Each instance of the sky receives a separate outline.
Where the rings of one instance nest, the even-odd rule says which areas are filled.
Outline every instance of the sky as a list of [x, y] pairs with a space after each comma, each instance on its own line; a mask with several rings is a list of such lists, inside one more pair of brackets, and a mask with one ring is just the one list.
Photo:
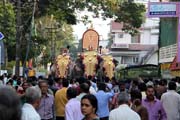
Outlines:
[[[78, 17], [80, 18], [81, 16], [85, 14], [89, 16], [89, 17], [92, 22], [94, 30], [98, 32], [100, 36], [100, 40], [107, 40], [108, 38], [108, 34], [110, 31], [110, 27], [109, 22], [110, 24], [111, 19], [104, 20], [100, 18], [94, 18], [92, 17], [92, 13], [86, 12], [87, 11], [80, 13]], [[73, 34], [79, 38], [77, 39], [81, 39], [83, 34], [87, 29], [88, 28], [92, 27], [91, 26], [91, 23], [87, 24], [86, 26], [81, 22], [76, 25], [73, 25], [73, 30], [74, 30]]]

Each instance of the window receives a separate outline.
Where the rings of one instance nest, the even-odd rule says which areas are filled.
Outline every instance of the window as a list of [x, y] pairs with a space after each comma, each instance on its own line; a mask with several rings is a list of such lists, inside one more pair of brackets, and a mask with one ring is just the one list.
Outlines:
[[140, 43], [140, 34], [138, 35], [132, 36], [131, 39], [131, 43]]
[[139, 61], [138, 57], [133, 57], [133, 63], [138, 63], [138, 59]]
[[123, 33], [118, 33], [118, 38], [123, 38]]
[[122, 56], [122, 64], [132, 64], [132, 57], [128, 56]]

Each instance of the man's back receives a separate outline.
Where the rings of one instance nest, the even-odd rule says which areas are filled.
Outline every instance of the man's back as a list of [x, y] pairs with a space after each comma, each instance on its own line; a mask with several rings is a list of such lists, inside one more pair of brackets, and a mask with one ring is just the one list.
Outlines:
[[109, 110], [108, 105], [110, 98], [112, 98], [114, 94], [113, 92], [104, 92], [103, 90], [99, 90], [95, 95], [98, 101], [98, 108], [97, 113], [100, 118], [102, 117], [106, 117], [109, 116]]
[[129, 108], [129, 106], [125, 104], [121, 105], [117, 108], [111, 111], [109, 116], [109, 120], [140, 120], [140, 116], [135, 112]]
[[40, 120], [40, 116], [39, 115], [36, 111], [35, 109], [31, 104], [25, 103], [22, 108], [22, 115], [21, 119], [24, 120]]
[[75, 98], [73, 98], [69, 100], [65, 107], [65, 115], [67, 120], [80, 120], [84, 117], [83, 116], [81, 112], [81, 105], [80, 101]]
[[67, 97], [66, 96], [67, 88], [63, 87], [63, 88], [57, 91], [55, 95], [55, 102], [56, 116], [59, 116], [62, 117], [60, 116], [64, 117], [65, 113], [65, 106], [68, 101]]
[[180, 120], [180, 106], [179, 108], [180, 104], [180, 95], [173, 90], [169, 90], [169, 91], [163, 94], [161, 98], [162, 103], [167, 115], [167, 120]]

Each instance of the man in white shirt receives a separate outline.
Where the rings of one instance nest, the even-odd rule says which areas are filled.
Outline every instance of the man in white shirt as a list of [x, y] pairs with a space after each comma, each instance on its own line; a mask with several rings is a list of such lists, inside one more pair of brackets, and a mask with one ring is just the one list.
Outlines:
[[168, 84], [168, 88], [169, 90], [161, 96], [161, 100], [164, 108], [167, 115], [167, 120], [180, 120], [180, 96], [176, 91], [176, 87], [177, 87], [175, 82], [171, 81]]
[[140, 120], [140, 116], [135, 112], [132, 110], [131, 109], [128, 105], [130, 99], [128, 93], [124, 92], [120, 92], [122, 93], [119, 93], [118, 98], [119, 107], [111, 111], [109, 116], [109, 120]]
[[79, 99], [78, 101], [76, 97], [77, 93], [77, 90], [74, 88], [70, 87], [69, 89], [68, 87], [67, 94], [68, 102], [65, 107], [65, 119], [68, 120], [82, 120], [83, 118], [83, 116], [81, 112], [81, 107]]
[[41, 120], [40, 116], [37, 112], [36, 110], [39, 106], [40, 102], [41, 94], [40, 90], [35, 87], [31, 87], [27, 88], [25, 92], [26, 102], [23, 106], [22, 109], [22, 115], [21, 119], [24, 120]]

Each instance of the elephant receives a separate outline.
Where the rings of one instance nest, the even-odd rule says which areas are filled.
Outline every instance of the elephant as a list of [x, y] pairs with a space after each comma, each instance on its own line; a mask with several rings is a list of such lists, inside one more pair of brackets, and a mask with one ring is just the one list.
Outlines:
[[87, 78], [89, 76], [96, 76], [97, 71], [100, 61], [100, 57], [96, 51], [88, 51], [84, 52], [78, 55], [79, 56], [76, 60], [73, 73], [76, 74], [76, 77], [85, 77]]
[[55, 60], [55, 62], [51, 67], [51, 75], [52, 73], [54, 77], [63, 78], [67, 78], [71, 75], [69, 75], [71, 70], [70, 71], [71, 67], [71, 63], [72, 63], [71, 59], [69, 55], [64, 53], [65, 54], [58, 55]]
[[102, 77], [108, 77], [111, 81], [114, 76], [115, 71], [115, 67], [118, 65], [118, 61], [114, 59], [111, 55], [103, 55], [101, 56], [102, 60], [102, 61], [100, 65], [100, 70], [102, 73]]
[[103, 80], [105, 77], [109, 77], [109, 79], [112, 79], [114, 76], [114, 72], [116, 65], [117, 67], [118, 62], [110, 55], [101, 55], [99, 54], [95, 51], [88, 51], [81, 53], [75, 63], [75, 67], [73, 71], [77, 78], [83, 76], [87, 78], [89, 76], [95, 76], [99, 78], [99, 80]]

